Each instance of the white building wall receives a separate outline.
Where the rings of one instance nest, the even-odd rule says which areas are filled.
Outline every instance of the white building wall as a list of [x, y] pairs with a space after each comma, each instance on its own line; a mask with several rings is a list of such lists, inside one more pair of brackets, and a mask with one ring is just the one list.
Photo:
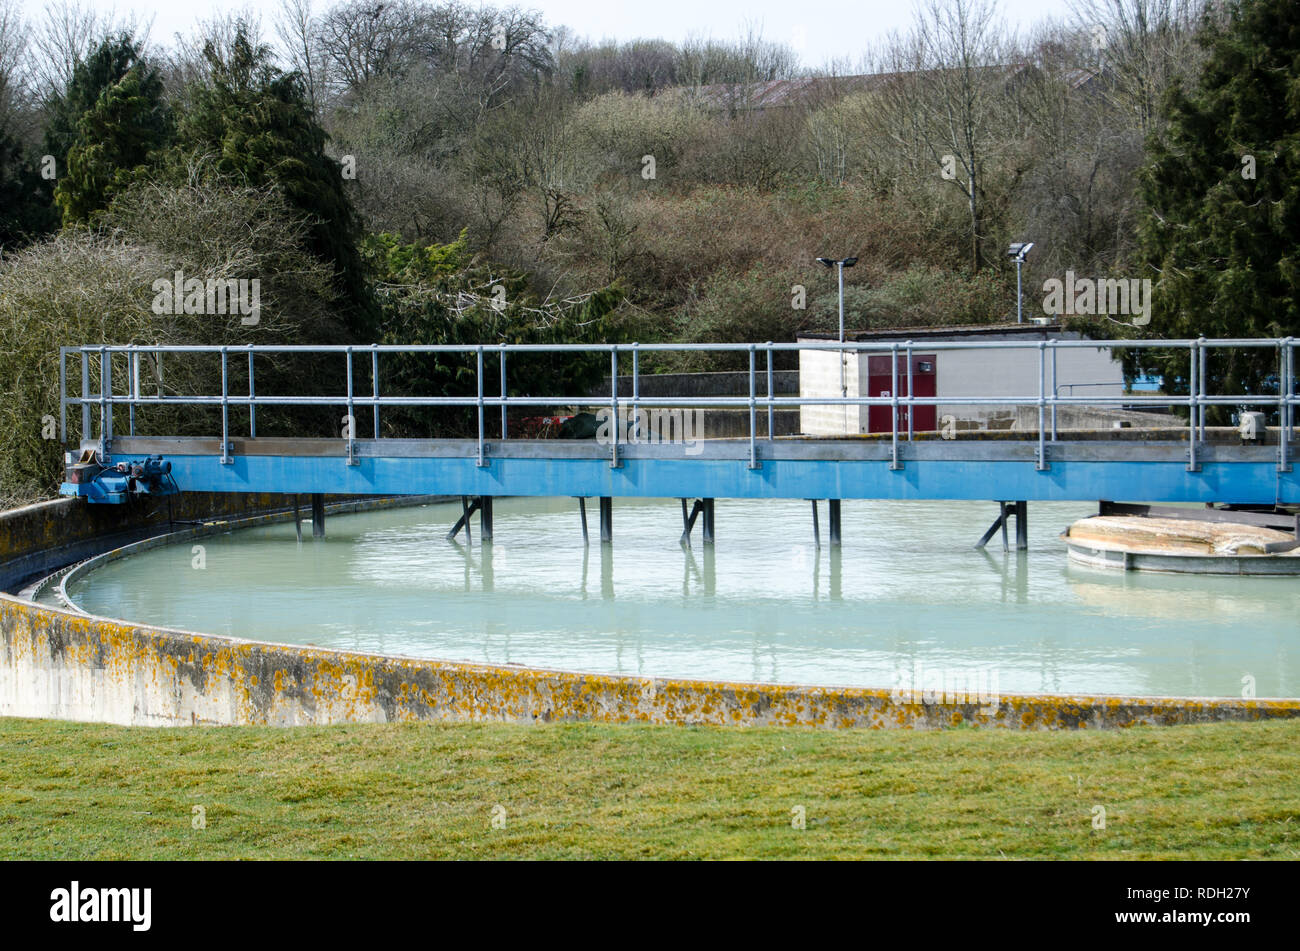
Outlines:
[[[800, 350], [799, 355], [800, 396], [809, 397], [816, 396], [838, 398], [841, 394], [841, 361], [843, 361], [843, 387], [850, 397], [858, 396], [860, 386], [857, 354], [842, 354], [836, 351]], [[836, 436], [861, 433], [866, 426], [865, 408], [859, 413], [854, 408], [832, 405], [805, 405], [800, 407], [800, 431], [805, 435]]]
[[[1037, 352], [1030, 350], [960, 350], [937, 352], [937, 397], [951, 399], [986, 396], [1015, 397], [1036, 401], [1039, 393], [1039, 365]], [[1121, 396], [1124, 392], [1122, 368], [1108, 350], [1099, 347], [1057, 350], [1056, 361], [1057, 390], [1061, 396]], [[1007, 405], [951, 403], [938, 406], [938, 417], [950, 415], [961, 421], [973, 421], [985, 426], [1000, 420], [1008, 422], [1015, 418], [1015, 408]], [[1052, 393], [1052, 354], [1047, 352], [1046, 393]]]
[[[913, 353], [936, 353], [936, 396], [953, 400], [993, 396], [1037, 400], [1039, 388], [1039, 363], [1036, 348], [951, 350], [928, 350], [925, 342], [913, 342]], [[1124, 393], [1123, 369], [1108, 349], [1092, 348], [1058, 349], [1056, 359], [1056, 379], [1060, 396], [1118, 396]], [[855, 411], [833, 406], [802, 406], [800, 412], [801, 432], [807, 435], [844, 435], [868, 432], [868, 406]], [[800, 396], [838, 396], [840, 392], [840, 354], [834, 351], [799, 351]], [[1016, 407], [1007, 405], [951, 402], [938, 405], [937, 417], [951, 416], [968, 427], [989, 428], [1011, 428], [1016, 417]], [[869, 377], [868, 353], [844, 355], [845, 383], [849, 397], [867, 392]], [[975, 337], [979, 342], [1024, 341], [1024, 334]], [[1050, 350], [1047, 354], [1046, 390], [1052, 392], [1052, 361]]]

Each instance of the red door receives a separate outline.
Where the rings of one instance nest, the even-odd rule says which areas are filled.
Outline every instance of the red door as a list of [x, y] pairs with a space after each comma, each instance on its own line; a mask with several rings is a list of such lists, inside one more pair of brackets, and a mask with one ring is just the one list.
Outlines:
[[[934, 397], [937, 393], [937, 363], [935, 354], [914, 355], [912, 357], [912, 384], [915, 397]], [[868, 356], [868, 390], [864, 395], [872, 397], [892, 397], [893, 379], [888, 355]], [[877, 405], [868, 409], [868, 433], [891, 433], [891, 406]], [[913, 432], [937, 430], [937, 407], [933, 405], [915, 406], [912, 414]], [[898, 354], [898, 387], [900, 399], [908, 395], [907, 355]], [[901, 433], [906, 433], [908, 428], [908, 407], [901, 404], [898, 408], [898, 428]]]

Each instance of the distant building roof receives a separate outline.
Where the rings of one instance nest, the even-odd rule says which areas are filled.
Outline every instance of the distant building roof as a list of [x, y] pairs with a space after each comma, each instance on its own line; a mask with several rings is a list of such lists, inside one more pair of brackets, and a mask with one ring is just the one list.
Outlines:
[[[911, 74], [902, 71], [840, 76], [817, 76], [749, 83], [721, 83], [696, 86], [681, 86], [664, 89], [658, 94], [684, 98], [708, 109], [739, 111], [783, 107], [818, 98], [834, 98], [851, 93], [883, 87]], [[1002, 72], [1013, 78], [1029, 67], [1023, 63], [1003, 66], [978, 67], [982, 70]]]
[[[891, 328], [878, 330], [846, 330], [846, 341], [853, 342], [924, 340], [935, 340], [984, 336], [1000, 336], [1013, 335], [1036, 336], [1044, 339], [1067, 334], [1077, 337], [1077, 332], [1065, 331], [1060, 323], [1039, 324], [1026, 322], [938, 327]], [[805, 333], [798, 335], [797, 340], [838, 340], [838, 333]]]

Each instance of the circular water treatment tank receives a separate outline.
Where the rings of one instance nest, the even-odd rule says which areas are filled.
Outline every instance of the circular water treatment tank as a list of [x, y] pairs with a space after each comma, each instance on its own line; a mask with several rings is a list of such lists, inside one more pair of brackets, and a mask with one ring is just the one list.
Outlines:
[[1164, 517], [1107, 515], [1090, 517], [1076, 522], [1060, 536], [1066, 543], [1071, 560], [1095, 567], [1198, 574], [1261, 575], [1300, 575], [1300, 548], [1289, 547], [1296, 540], [1294, 534], [1255, 525]]
[[1010, 694], [1174, 696], [1237, 696], [1243, 671], [1258, 678], [1258, 696], [1300, 696], [1300, 673], [1286, 659], [1300, 653], [1300, 587], [1265, 578], [1212, 578], [1099, 571], [1070, 562], [1057, 534], [1087, 510], [1081, 504], [1030, 504], [1029, 552], [973, 549], [997, 508], [991, 503], [845, 502], [842, 548], [830, 548], [822, 506], [822, 549], [814, 548], [809, 503], [717, 501], [715, 545], [702, 545], [697, 522], [692, 549], [678, 545], [682, 524], [678, 500], [614, 500], [614, 544], [583, 543], [576, 500], [497, 499], [494, 542], [484, 544], [475, 519], [472, 544], [444, 538], [460, 514], [460, 504], [376, 511], [329, 518], [326, 538], [296, 540], [292, 523], [255, 527], [156, 547], [97, 564], [69, 584], [70, 597], [90, 614], [256, 640], [404, 656], [636, 676], [808, 685], [924, 689], [953, 681]]

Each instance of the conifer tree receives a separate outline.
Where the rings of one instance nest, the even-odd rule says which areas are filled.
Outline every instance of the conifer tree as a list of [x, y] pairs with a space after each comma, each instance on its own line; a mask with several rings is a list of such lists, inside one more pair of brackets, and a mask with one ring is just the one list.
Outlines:
[[[1243, 337], [1300, 335], [1300, 5], [1293, 0], [1233, 0], [1219, 21], [1207, 18], [1200, 37], [1210, 56], [1194, 89], [1174, 88], [1166, 104], [1168, 124], [1163, 138], [1150, 142], [1148, 161], [1142, 172], [1142, 193], [1147, 210], [1140, 227], [1142, 262], [1155, 281], [1152, 319], [1145, 332], [1152, 337]], [[1272, 351], [1232, 351], [1211, 356], [1206, 386], [1221, 393], [1276, 392], [1277, 357]], [[1142, 362], [1164, 374], [1167, 391], [1187, 393], [1189, 370], [1186, 351], [1151, 354]], [[1214, 421], [1222, 422], [1226, 409], [1219, 410]]]

